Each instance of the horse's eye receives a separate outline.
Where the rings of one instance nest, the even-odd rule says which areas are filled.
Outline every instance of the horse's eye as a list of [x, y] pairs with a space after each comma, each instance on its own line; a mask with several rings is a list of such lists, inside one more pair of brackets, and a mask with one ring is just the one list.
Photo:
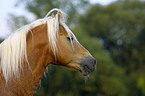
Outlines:
[[66, 38], [70, 41], [73, 41], [73, 37], [68, 37]]

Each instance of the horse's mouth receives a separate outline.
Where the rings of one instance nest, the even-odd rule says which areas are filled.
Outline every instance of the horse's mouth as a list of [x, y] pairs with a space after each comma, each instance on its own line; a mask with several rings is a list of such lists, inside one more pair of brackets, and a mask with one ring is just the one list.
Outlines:
[[86, 76], [95, 70], [97, 62], [96, 59], [90, 56], [88, 56], [84, 58], [80, 61], [80, 71], [82, 74], [82, 75]]
[[72, 62], [67, 64], [66, 66], [74, 70], [77, 70], [82, 73], [83, 76], [87, 76], [89, 74], [94, 71], [97, 63], [96, 59], [90, 56], [86, 56], [88, 57], [83, 57], [85, 58], [81, 59], [79, 63], [72, 63]]
[[87, 67], [89, 66], [82, 66], [82, 64], [67, 64], [70, 65], [66, 67], [70, 67], [68, 68], [78, 71], [84, 76], [87, 76], [88, 75], [95, 70], [95, 66], [92, 68]]
[[87, 67], [89, 66], [84, 66], [80, 67], [79, 73], [80, 71], [82, 75], [85, 76], [89, 75], [89, 74], [95, 70], [95, 66], [92, 68]]

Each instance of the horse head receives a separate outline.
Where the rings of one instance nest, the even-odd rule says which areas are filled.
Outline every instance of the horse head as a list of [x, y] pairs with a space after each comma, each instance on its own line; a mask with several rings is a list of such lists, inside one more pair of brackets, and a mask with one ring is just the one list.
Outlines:
[[58, 65], [65, 66], [72, 69], [80, 71], [83, 75], [87, 75], [95, 70], [96, 60], [89, 52], [89, 51], [82, 46], [78, 41], [73, 33], [69, 30], [67, 26], [60, 23], [59, 28], [57, 42], [57, 47], [58, 49], [56, 53], [56, 61], [53, 62], [53, 64]]
[[[48, 35], [55, 35], [54, 37], [50, 37], [48, 36], [48, 38], [54, 38], [51, 40], [52, 39], [47, 40], [49, 41], [48, 46], [49, 46], [49, 50], [51, 50], [49, 54], [51, 54], [51, 57], [52, 55], [54, 59], [52, 60], [55, 60], [50, 62], [53, 64], [63, 66], [76, 70], [80, 71], [84, 76], [85, 76], [94, 71], [95, 70], [95, 66], [97, 62], [95, 58], [90, 54], [88, 50], [83, 47], [79, 42], [73, 33], [63, 21], [61, 21], [61, 13], [64, 13], [59, 10], [58, 11], [58, 12], [54, 18], [54, 14], [52, 12], [51, 18], [55, 20], [56, 20], [54, 25], [51, 26], [56, 26], [55, 34], [49, 33], [48, 31]], [[47, 30], [51, 29], [49, 25], [48, 26]]]

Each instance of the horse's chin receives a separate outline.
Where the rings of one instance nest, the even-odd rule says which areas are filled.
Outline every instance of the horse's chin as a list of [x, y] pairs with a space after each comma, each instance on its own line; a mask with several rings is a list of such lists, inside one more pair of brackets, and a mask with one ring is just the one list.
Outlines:
[[90, 74], [92, 72], [90, 71], [86, 71], [81, 68], [79, 69], [82, 69], [78, 71], [84, 76], [86, 76]]
[[83, 76], [87, 76], [89, 74], [87, 73], [82, 72], [84, 71], [79, 70], [79, 71]]

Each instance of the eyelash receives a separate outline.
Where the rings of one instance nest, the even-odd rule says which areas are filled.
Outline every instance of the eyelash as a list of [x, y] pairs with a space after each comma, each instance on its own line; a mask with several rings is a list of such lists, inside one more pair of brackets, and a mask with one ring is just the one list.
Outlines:
[[67, 37], [68, 41], [72, 41], [71, 40], [73, 41], [73, 37]]

